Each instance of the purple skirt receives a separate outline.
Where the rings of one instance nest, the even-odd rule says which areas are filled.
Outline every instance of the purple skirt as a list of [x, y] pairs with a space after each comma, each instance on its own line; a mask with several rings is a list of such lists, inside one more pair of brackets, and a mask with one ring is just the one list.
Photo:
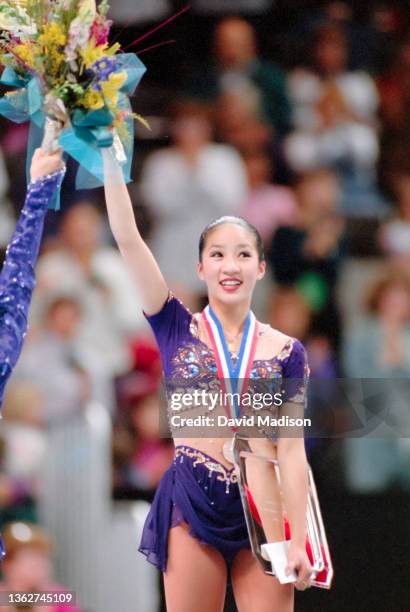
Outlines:
[[154, 564], [159, 570], [166, 571], [169, 529], [185, 521], [189, 526], [191, 535], [199, 539], [202, 543], [212, 546], [220, 552], [226, 561], [229, 570], [234, 558], [239, 551], [250, 546], [236, 475], [233, 469], [229, 470], [225, 466], [201, 451], [187, 446], [176, 446], [174, 461], [162, 477], [144, 526], [139, 551], [146, 555], [148, 561]]

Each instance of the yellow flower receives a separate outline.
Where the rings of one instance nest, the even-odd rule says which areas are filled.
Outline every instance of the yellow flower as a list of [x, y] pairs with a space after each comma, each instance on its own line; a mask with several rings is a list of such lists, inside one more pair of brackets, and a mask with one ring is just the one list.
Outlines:
[[111, 47], [107, 48], [105, 52], [106, 55], [111, 56], [115, 55], [120, 48], [121, 47], [120, 43], [114, 43]]
[[67, 36], [65, 31], [62, 25], [57, 23], [53, 21], [48, 23], [44, 26], [42, 34], [39, 36], [38, 41], [48, 49], [54, 46], [64, 46], [67, 42]]
[[53, 76], [57, 76], [59, 73], [61, 64], [64, 62], [65, 58], [64, 53], [60, 52], [55, 48], [53, 48], [48, 51], [48, 69]]
[[98, 110], [104, 106], [104, 100], [100, 92], [94, 90], [90, 88], [88, 88], [85, 93], [85, 94], [81, 100], [81, 105], [90, 110]]
[[128, 73], [126, 71], [111, 73], [108, 79], [104, 84], [109, 86], [110, 88], [114, 88], [119, 89], [123, 86], [127, 79], [127, 74]]
[[101, 83], [101, 88], [104, 96], [109, 106], [116, 106], [118, 102], [118, 94], [119, 90], [125, 82], [127, 78], [127, 73], [124, 71], [117, 73], [111, 73], [108, 78], [106, 82]]
[[92, 38], [87, 44], [84, 49], [80, 51], [82, 57], [86, 68], [90, 68], [95, 62], [103, 57], [106, 53], [106, 49], [107, 45], [96, 46], [95, 42]]
[[35, 58], [36, 56], [33, 47], [30, 43], [26, 42], [27, 43], [22, 43], [15, 46], [14, 49], [15, 54], [22, 60], [31, 68], [35, 68]]

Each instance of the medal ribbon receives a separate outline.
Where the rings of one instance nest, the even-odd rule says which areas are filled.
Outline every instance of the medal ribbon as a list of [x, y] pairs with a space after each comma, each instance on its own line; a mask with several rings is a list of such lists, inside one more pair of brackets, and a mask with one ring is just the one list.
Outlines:
[[[233, 365], [221, 323], [210, 306], [208, 305], [201, 314], [210, 338], [216, 362], [218, 374], [225, 395], [235, 393], [239, 394], [240, 399], [245, 392], [247, 382], [250, 373], [256, 348], [258, 325], [255, 316], [252, 311], [249, 312], [246, 319], [238, 357], [235, 367]], [[229, 414], [231, 418], [240, 418], [241, 399], [238, 403], [237, 398], [233, 397], [229, 401]]]

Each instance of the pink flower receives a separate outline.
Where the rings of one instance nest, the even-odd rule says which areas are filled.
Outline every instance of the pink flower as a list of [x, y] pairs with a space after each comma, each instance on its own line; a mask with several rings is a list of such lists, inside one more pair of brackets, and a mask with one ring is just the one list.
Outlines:
[[92, 24], [90, 34], [90, 38], [94, 39], [97, 46], [103, 45], [107, 43], [110, 29], [112, 22], [113, 21], [107, 20], [102, 21], [97, 17]]

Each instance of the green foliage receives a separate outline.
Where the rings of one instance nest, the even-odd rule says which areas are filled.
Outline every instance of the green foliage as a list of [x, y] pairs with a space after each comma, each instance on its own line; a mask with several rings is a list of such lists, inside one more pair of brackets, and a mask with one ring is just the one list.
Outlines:
[[85, 88], [81, 85], [77, 83], [73, 82], [66, 81], [54, 89], [54, 93], [56, 97], [62, 99], [65, 104], [74, 98], [81, 98], [85, 92]]
[[108, 1], [109, 0], [102, 0], [99, 5], [98, 8], [98, 12], [104, 17], [106, 17], [108, 13], [110, 7]]
[[30, 18], [30, 20], [35, 22], [38, 31], [40, 31], [43, 25], [46, 12], [46, 5], [48, 4], [47, 0], [27, 0], [26, 11]]
[[69, 6], [62, 12], [61, 17], [61, 21], [64, 25], [66, 30], [68, 31], [70, 25], [73, 20], [77, 17], [79, 5], [79, 0], [71, 0]]

